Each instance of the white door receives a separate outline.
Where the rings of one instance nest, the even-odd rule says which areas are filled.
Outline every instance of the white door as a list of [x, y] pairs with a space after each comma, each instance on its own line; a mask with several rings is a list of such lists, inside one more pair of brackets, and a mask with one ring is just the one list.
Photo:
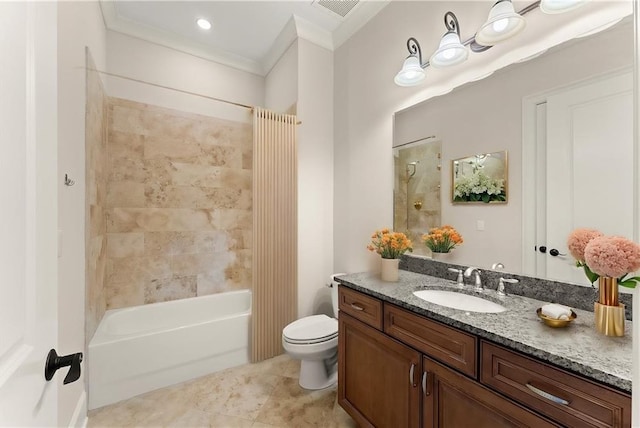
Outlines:
[[44, 376], [45, 359], [49, 350], [55, 347], [57, 339], [57, 206], [56, 165], [57, 161], [56, 38], [56, 3], [17, 2], [0, 2], [0, 326], [0, 426], [55, 426], [57, 422], [57, 382], [46, 382]]
[[537, 245], [546, 244], [547, 253], [538, 255], [546, 258], [546, 277], [575, 283], [590, 284], [581, 270], [575, 268], [575, 261], [568, 252], [566, 244], [567, 237], [572, 230], [579, 227], [595, 228], [608, 235], [621, 235], [633, 239], [634, 225], [633, 197], [635, 186], [633, 179], [633, 120], [632, 76], [630, 72], [598, 79], [587, 84], [557, 93], [547, 98], [546, 113], [546, 241]]

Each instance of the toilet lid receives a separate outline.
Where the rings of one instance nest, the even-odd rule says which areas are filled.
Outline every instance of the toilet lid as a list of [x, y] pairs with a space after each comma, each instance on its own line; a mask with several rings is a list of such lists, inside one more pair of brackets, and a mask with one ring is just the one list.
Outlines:
[[321, 341], [323, 339], [329, 339], [336, 336], [338, 332], [338, 321], [323, 314], [324, 315], [315, 315], [302, 318], [291, 323], [283, 329], [283, 335], [287, 340], [299, 342]]

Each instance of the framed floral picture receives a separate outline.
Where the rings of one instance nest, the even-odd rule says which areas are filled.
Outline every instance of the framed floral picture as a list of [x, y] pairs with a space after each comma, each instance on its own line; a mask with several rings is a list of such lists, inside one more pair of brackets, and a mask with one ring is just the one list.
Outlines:
[[452, 191], [452, 203], [507, 203], [507, 188], [508, 168], [507, 151], [489, 153], [483, 153], [463, 158], [452, 160]]

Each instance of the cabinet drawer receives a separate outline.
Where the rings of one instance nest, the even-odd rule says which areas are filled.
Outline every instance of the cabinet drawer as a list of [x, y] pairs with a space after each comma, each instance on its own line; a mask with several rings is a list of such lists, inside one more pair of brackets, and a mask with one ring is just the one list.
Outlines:
[[473, 336], [459, 331], [390, 304], [385, 304], [384, 330], [388, 335], [392, 336], [431, 357], [474, 378], [477, 378], [477, 339]]
[[344, 312], [365, 323], [382, 331], [382, 301], [373, 297], [368, 296], [362, 293], [340, 286], [339, 291], [339, 310]]
[[631, 427], [631, 397], [612, 389], [578, 377], [570, 373], [482, 340], [481, 345], [481, 382], [534, 410], [566, 426], [573, 427]]

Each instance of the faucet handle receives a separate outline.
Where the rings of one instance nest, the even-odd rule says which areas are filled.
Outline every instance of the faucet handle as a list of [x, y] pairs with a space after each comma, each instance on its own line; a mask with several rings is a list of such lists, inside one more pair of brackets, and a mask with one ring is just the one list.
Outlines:
[[452, 268], [448, 268], [448, 271], [452, 272], [457, 273], [457, 277], [456, 279], [457, 285], [462, 286], [464, 286], [463, 273], [464, 272], [460, 269]]
[[510, 283], [517, 283], [520, 281], [519, 280], [511, 278], [506, 278], [500, 277], [497, 292], [498, 295], [502, 296], [506, 296], [505, 286], [504, 284], [505, 282]]
[[493, 263], [491, 269], [494, 270], [504, 269], [506, 267], [500, 262], [496, 262], [498, 263]]

